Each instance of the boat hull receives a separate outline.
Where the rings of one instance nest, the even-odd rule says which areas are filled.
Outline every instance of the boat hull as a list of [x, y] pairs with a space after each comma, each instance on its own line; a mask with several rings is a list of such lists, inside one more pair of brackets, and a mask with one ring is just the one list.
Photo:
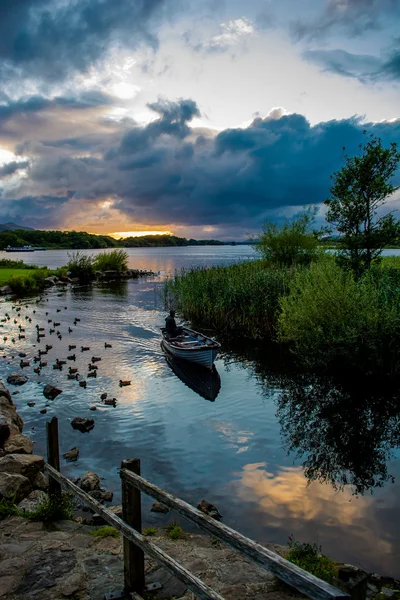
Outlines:
[[218, 354], [218, 348], [199, 348], [198, 350], [194, 349], [189, 350], [177, 348], [170, 344], [164, 338], [161, 343], [164, 349], [177, 358], [191, 362], [211, 370], [213, 368], [213, 364]]

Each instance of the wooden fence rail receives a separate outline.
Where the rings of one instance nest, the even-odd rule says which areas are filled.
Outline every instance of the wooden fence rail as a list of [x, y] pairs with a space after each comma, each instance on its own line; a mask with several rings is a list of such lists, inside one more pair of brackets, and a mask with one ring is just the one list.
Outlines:
[[52, 482], [51, 490], [56, 494], [60, 493], [61, 486], [71, 492], [86, 505], [121, 532], [124, 538], [124, 589], [127, 596], [131, 593], [142, 594], [145, 589], [144, 553], [153, 558], [182, 581], [202, 600], [224, 600], [222, 596], [208, 586], [141, 534], [141, 491], [160, 501], [257, 564], [266, 569], [283, 581], [314, 600], [348, 600], [349, 595], [314, 576], [238, 532], [204, 514], [189, 504], [144, 479], [140, 474], [140, 459], [122, 460], [120, 472], [122, 487], [122, 496], [123, 518], [121, 519], [73, 483], [59, 472], [58, 420], [55, 416], [47, 425], [48, 446], [48, 461], [45, 468]]

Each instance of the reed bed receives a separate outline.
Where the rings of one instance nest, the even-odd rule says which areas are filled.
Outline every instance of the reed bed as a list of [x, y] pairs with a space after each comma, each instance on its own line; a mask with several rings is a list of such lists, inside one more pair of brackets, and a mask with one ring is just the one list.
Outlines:
[[229, 332], [237, 331], [255, 337], [274, 336], [279, 308], [279, 299], [288, 293], [293, 270], [287, 268], [269, 267], [262, 260], [258, 260], [225, 267], [202, 268], [189, 271], [182, 271], [166, 282], [165, 289], [165, 306], [176, 308], [186, 319], [220, 331]]

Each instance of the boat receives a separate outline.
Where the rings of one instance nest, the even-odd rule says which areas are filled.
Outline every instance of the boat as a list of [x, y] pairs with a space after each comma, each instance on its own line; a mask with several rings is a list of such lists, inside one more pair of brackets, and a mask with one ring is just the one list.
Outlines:
[[5, 248], [5, 251], [8, 252], [34, 252], [35, 250], [36, 249], [29, 245], [26, 245], [22, 247], [11, 247], [9, 246]]
[[167, 332], [166, 328], [161, 328], [163, 339], [161, 344], [164, 349], [177, 358], [188, 361], [212, 370], [214, 361], [218, 354], [220, 349], [220, 344], [211, 338], [185, 327], [180, 327], [178, 335], [173, 337]]
[[218, 372], [214, 365], [211, 370], [200, 368], [195, 364], [188, 361], [177, 358], [167, 351], [164, 351], [164, 356], [168, 365], [177, 377], [188, 387], [203, 398], [210, 401], [214, 401], [218, 395], [221, 387], [221, 380]]

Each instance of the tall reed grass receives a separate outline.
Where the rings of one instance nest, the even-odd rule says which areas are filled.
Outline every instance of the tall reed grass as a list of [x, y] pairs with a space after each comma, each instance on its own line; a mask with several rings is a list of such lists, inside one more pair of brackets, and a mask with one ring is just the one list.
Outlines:
[[266, 267], [263, 261], [258, 260], [226, 267], [215, 267], [207, 269], [199, 269], [178, 273], [165, 284], [165, 302], [166, 306], [175, 308], [187, 319], [224, 332], [238, 331], [254, 337], [270, 336], [274, 334], [280, 298], [288, 293], [292, 270], [288, 268]]

